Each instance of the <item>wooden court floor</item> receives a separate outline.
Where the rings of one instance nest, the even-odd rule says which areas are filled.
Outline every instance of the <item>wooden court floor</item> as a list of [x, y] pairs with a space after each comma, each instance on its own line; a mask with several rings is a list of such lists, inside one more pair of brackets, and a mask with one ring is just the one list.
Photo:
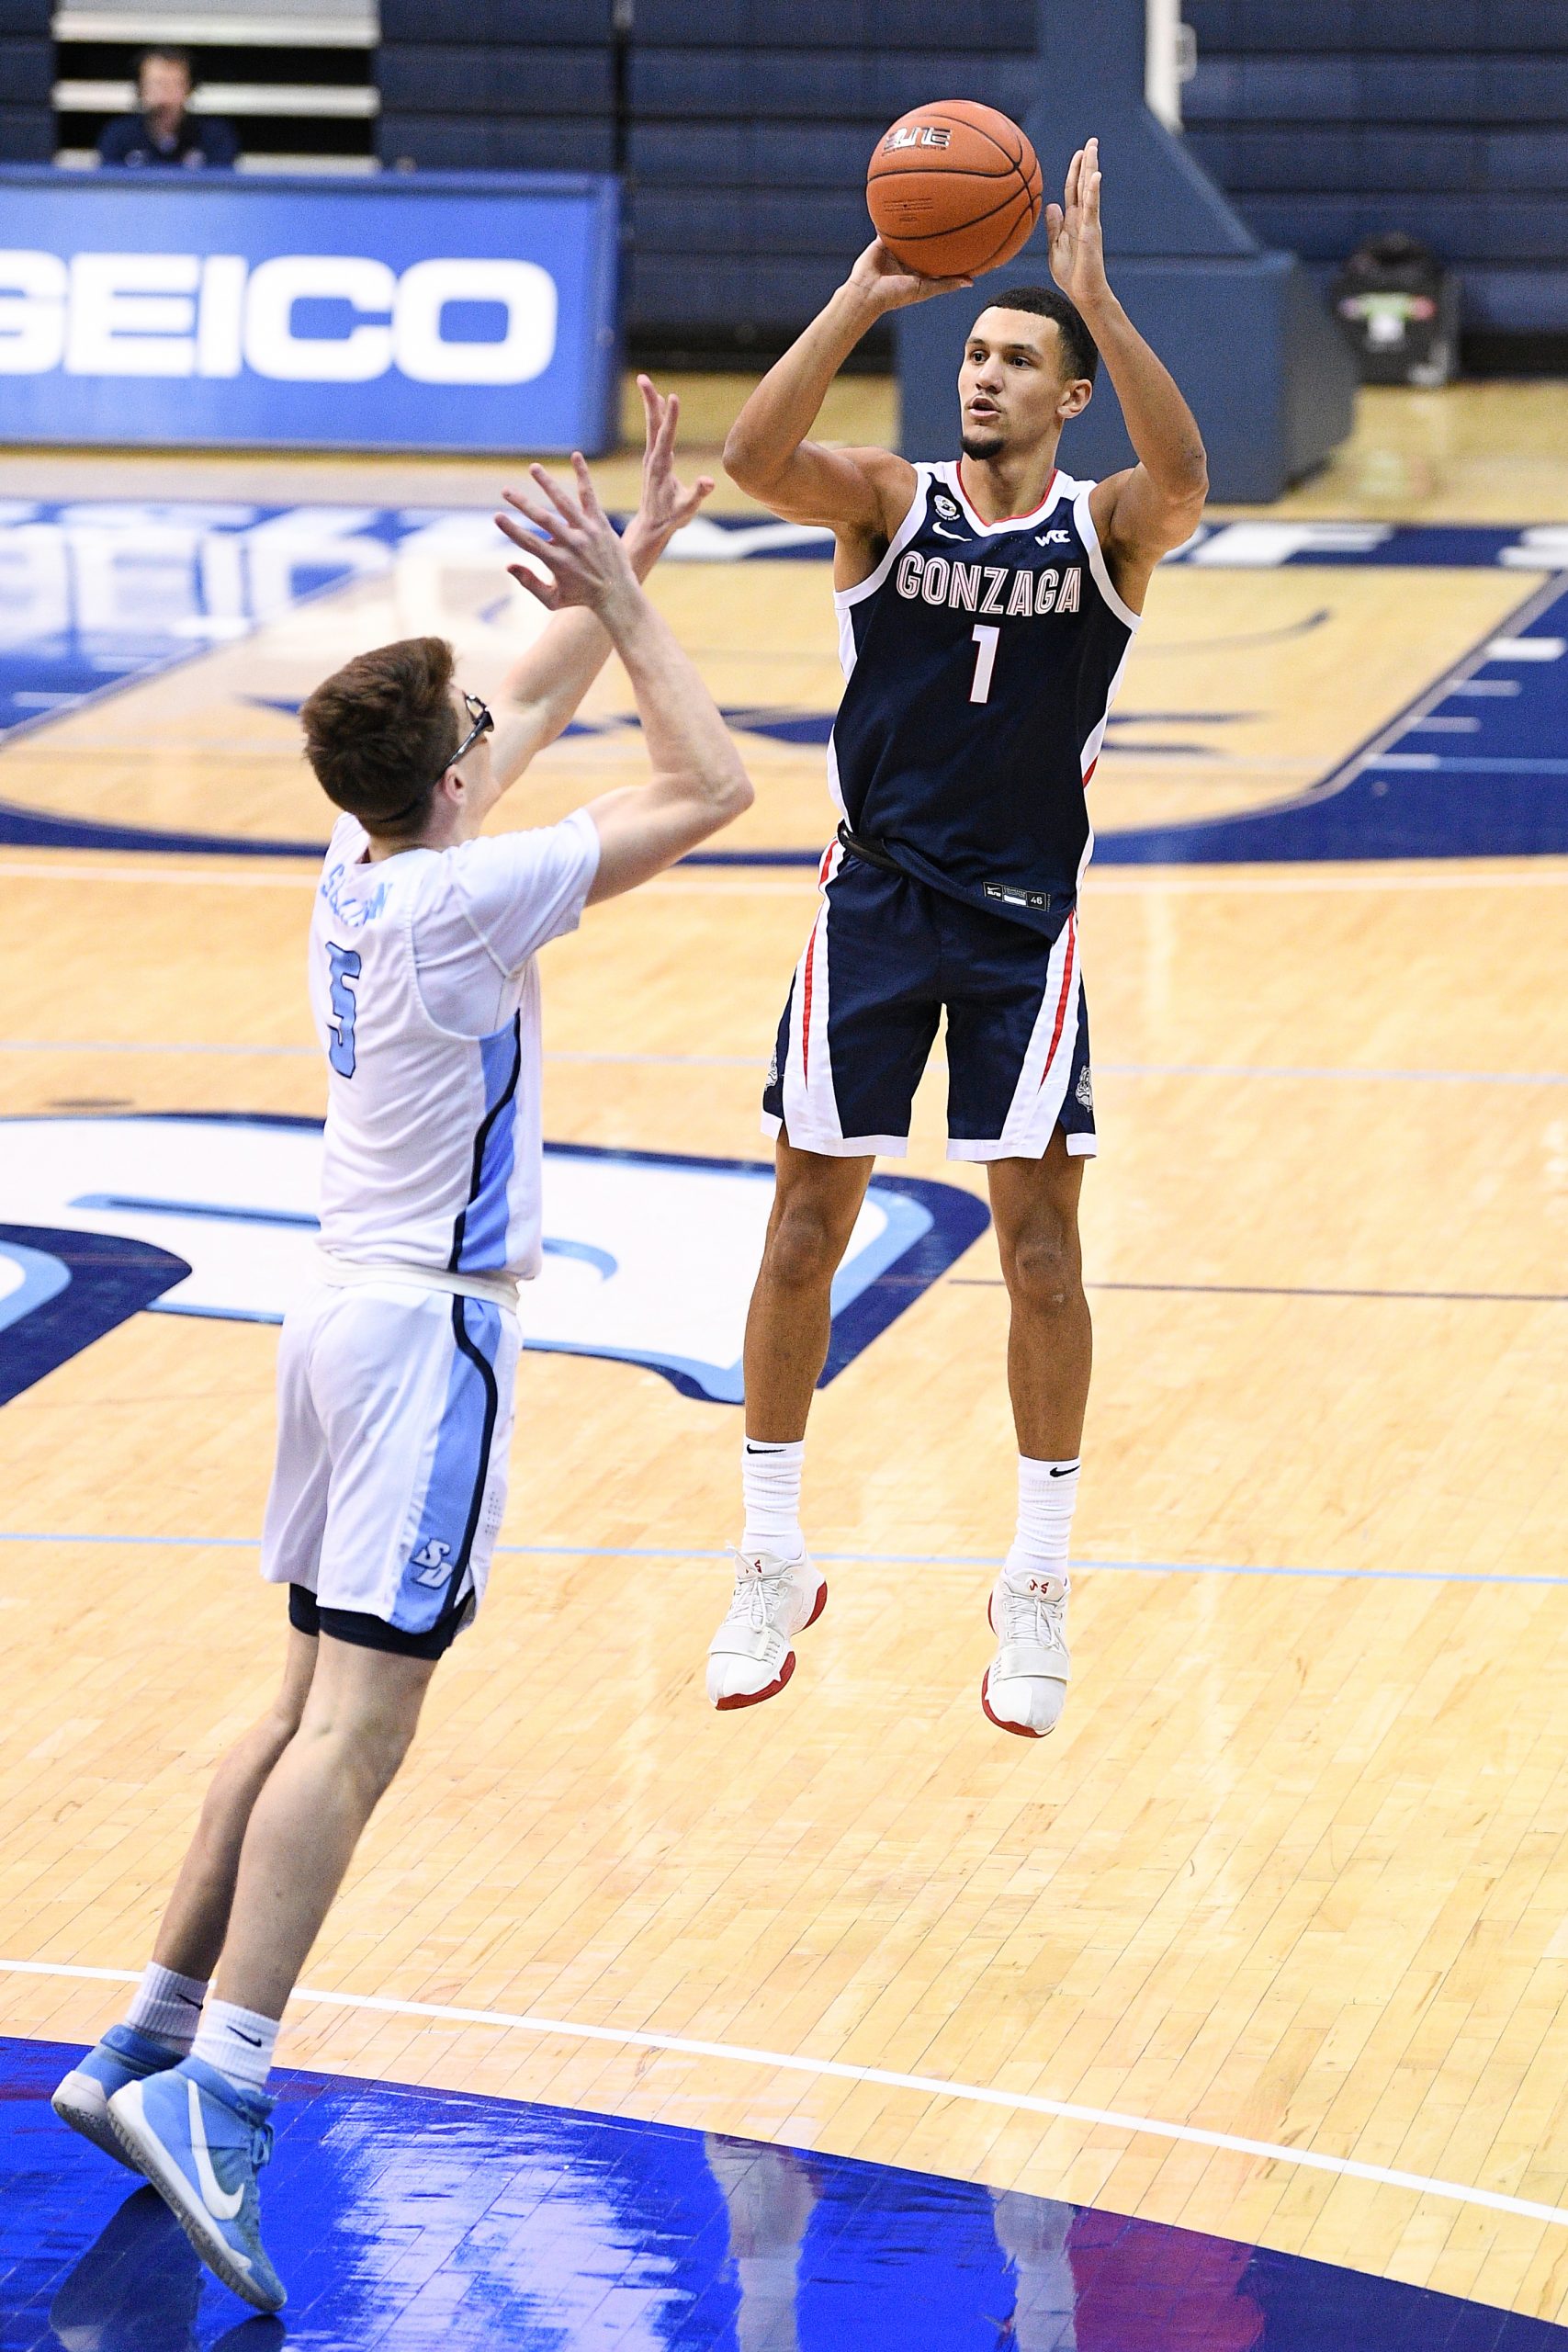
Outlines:
[[[437, 1675], [420, 1747], [383, 1808], [315, 1957], [284, 2036], [285, 2062], [663, 2119], [1032, 2189], [1367, 2269], [1555, 2319], [1568, 2313], [1568, 1057], [1562, 978], [1568, 858], [1100, 868], [1083, 914], [1102, 1142], [1084, 1193], [1098, 1354], [1076, 1545], [1075, 1688], [1062, 1733], [1040, 1747], [1000, 1738], [979, 1714], [987, 1587], [1011, 1525], [1004, 1299], [987, 1233], [820, 1395], [811, 1427], [807, 1509], [832, 1598], [779, 1702], [720, 1719], [701, 1692], [736, 1517], [739, 1417], [630, 1363], [526, 1354], [503, 1552], [480, 1623]], [[0, 1408], [6, 1707], [0, 1713], [0, 2032], [87, 2038], [117, 2012], [115, 1972], [137, 1970], [213, 1760], [263, 1700], [281, 1649], [280, 1607], [254, 1574], [272, 1438], [273, 1329], [141, 1314]], [[301, 974], [310, 870], [303, 860], [0, 849], [0, 1107], [6, 1116], [168, 1110], [320, 1114]], [[1144, 754], [1133, 724], [1096, 782], [1103, 827], [1253, 806], [1325, 771], [1519, 601], [1517, 576], [1324, 570], [1162, 576], [1124, 695], [1128, 714], [1227, 710], [1223, 773]], [[547, 1136], [637, 1150], [761, 1159], [755, 1096], [814, 895], [800, 867], [684, 870], [589, 919], [545, 957]], [[504, 662], [510, 621], [470, 560], [372, 580], [0, 751], [0, 800], [108, 821], [308, 840], [322, 825], [286, 717], [266, 708], [378, 635], [445, 624], [481, 687]], [[1568, 516], [1568, 477], [1537, 389], [1370, 401], [1357, 444], [1292, 512], [1540, 523]], [[831, 707], [833, 626], [821, 565], [669, 566], [658, 592], [728, 707]], [[0, 460], [5, 494], [482, 502], [476, 468], [51, 458]], [[637, 766], [622, 690], [606, 678], [576, 736], [519, 787], [506, 822], [537, 822]], [[827, 837], [818, 751], [750, 734], [760, 798], [736, 845], [792, 847]], [[908, 1172], [976, 1190], [976, 1172], [942, 1159], [940, 1066], [921, 1093]], [[730, 388], [695, 385], [698, 430], [720, 422]]]

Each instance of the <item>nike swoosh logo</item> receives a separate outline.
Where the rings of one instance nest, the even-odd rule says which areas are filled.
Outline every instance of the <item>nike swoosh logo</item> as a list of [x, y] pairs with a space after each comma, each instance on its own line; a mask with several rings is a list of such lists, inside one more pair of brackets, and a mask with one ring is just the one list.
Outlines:
[[240, 2029], [231, 2026], [229, 2030], [233, 2035], [254, 2048], [259, 2049], [262, 2045], [261, 2037], [253, 2037]]
[[233, 2192], [225, 2192], [219, 2183], [212, 2164], [205, 2132], [200, 2092], [197, 2084], [187, 2077], [187, 2092], [192, 2154], [199, 2189], [208, 2211], [214, 2220], [230, 2222], [237, 2216], [243, 2199], [243, 2185]]
[[177, 1992], [175, 1997], [187, 2006], [195, 2007], [199, 2009], [204, 2005], [201, 2001]]
[[967, 539], [968, 534], [949, 530], [942, 523], [935, 523], [931, 526], [936, 535], [946, 537], [953, 540], [964, 541]]
[[748, 1441], [746, 1446], [747, 1453], [769, 1455], [779, 1453], [788, 1449], [782, 1445], [762, 1445], [755, 1444]]
[[1075, 1463], [1062, 1467], [1051, 1466], [1049, 1476], [1054, 1479], [1076, 1474], [1081, 1467], [1081, 1463]]

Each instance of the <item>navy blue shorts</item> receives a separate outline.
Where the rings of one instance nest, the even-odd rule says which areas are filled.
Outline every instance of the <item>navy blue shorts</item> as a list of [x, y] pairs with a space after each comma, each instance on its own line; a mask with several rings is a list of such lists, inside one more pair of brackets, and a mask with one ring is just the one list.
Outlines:
[[944, 1012], [948, 1067], [948, 1158], [973, 1160], [1042, 1157], [1058, 1126], [1075, 1157], [1097, 1151], [1087, 1013], [1078, 960], [1076, 913], [1053, 943], [1021, 923], [971, 907], [901, 873], [867, 862], [836, 842], [824, 860], [821, 907], [791, 987], [763, 1098], [763, 1131], [806, 1150], [839, 1157], [905, 1154], [913, 1097]]

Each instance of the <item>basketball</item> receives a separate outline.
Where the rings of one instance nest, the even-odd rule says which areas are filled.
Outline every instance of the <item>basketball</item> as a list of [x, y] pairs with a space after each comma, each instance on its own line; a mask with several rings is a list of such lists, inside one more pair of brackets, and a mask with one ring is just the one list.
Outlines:
[[1043, 192], [1042, 173], [1032, 145], [1022, 130], [999, 110], [959, 99], [912, 109], [896, 121], [879, 142], [868, 166], [867, 206], [878, 236], [900, 264], [925, 277], [974, 277], [1009, 261], [1025, 243], [1040, 218]]

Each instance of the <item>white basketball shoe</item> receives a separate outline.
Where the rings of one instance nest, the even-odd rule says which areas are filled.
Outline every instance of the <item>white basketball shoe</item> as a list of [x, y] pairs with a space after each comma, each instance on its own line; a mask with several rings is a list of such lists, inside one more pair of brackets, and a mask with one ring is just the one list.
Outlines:
[[766, 1553], [737, 1553], [736, 1580], [729, 1607], [708, 1648], [706, 1692], [716, 1709], [728, 1711], [759, 1703], [781, 1692], [795, 1671], [794, 1637], [818, 1621], [827, 1601], [827, 1585], [805, 1553], [792, 1562]]
[[981, 1701], [986, 1717], [999, 1729], [1026, 1737], [1043, 1737], [1055, 1729], [1065, 1704], [1071, 1664], [1064, 1634], [1069, 1580], [1039, 1571], [1004, 1570], [993, 1587], [988, 1606], [988, 1620], [1000, 1645], [982, 1681]]

